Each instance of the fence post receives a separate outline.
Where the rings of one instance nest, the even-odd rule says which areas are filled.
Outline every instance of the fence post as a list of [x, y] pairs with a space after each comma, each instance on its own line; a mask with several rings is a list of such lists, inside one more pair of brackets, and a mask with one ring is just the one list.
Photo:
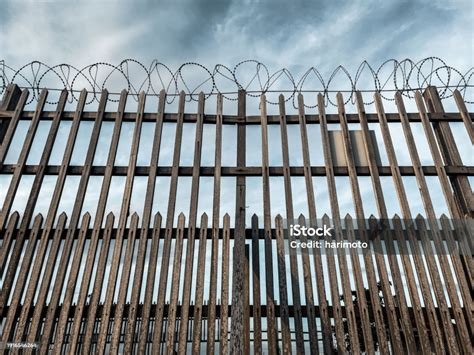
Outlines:
[[244, 312], [243, 310], [244, 318], [244, 354], [250, 354], [250, 264], [249, 266], [250, 260], [250, 249], [248, 244], [245, 244], [245, 249], [244, 272]]
[[[454, 137], [449, 125], [450, 122], [443, 121], [439, 122], [433, 122], [433, 126], [441, 153], [444, 161], [446, 165], [455, 166], [461, 166], [462, 162]], [[459, 207], [461, 215], [468, 215], [474, 218], [474, 210], [472, 192], [467, 176], [451, 176], [450, 178], [454, 193], [455, 199]], [[445, 113], [437, 88], [434, 86], [428, 86], [428, 87], [423, 94], [429, 113]], [[456, 218], [461, 216], [451, 216]]]
[[[232, 291], [231, 336], [230, 354], [243, 354], [244, 350], [244, 341], [243, 337], [244, 327], [243, 317], [244, 299], [244, 269], [245, 247], [245, 197], [246, 191], [245, 176], [238, 176], [236, 179], [236, 211], [235, 230], [233, 254]], [[238, 94], [238, 110], [237, 139], [237, 167], [245, 167], [246, 163], [246, 128], [245, 124], [246, 94], [245, 90], [240, 90]]]
[[[9, 84], [5, 90], [2, 101], [0, 105], [0, 112], [7, 111], [13, 111], [16, 107], [19, 101], [21, 94], [21, 90], [18, 85], [11, 83], [13, 84]], [[10, 122], [10, 117], [4, 117], [0, 116], [0, 144], [2, 144]]]

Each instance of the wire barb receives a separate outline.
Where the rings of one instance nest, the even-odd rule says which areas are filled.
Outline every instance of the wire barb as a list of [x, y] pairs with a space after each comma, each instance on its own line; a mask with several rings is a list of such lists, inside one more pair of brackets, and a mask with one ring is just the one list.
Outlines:
[[[268, 93], [286, 93], [285, 102], [291, 101], [297, 109], [297, 98], [300, 93], [314, 92], [323, 94], [325, 106], [336, 106], [335, 92], [343, 92], [346, 102], [355, 103], [357, 91], [366, 92], [380, 92], [383, 99], [393, 101], [393, 92], [399, 91], [408, 98], [413, 98], [415, 90], [421, 90], [430, 85], [437, 85], [441, 99], [450, 98], [455, 90], [459, 90], [467, 104], [474, 103], [465, 99], [473, 96], [468, 91], [473, 85], [474, 66], [464, 73], [446, 64], [439, 57], [428, 57], [416, 62], [410, 59], [401, 60], [389, 59], [376, 68], [365, 61], [361, 63], [353, 75], [343, 66], [338, 66], [326, 77], [315, 67], [310, 68], [297, 78], [286, 68], [280, 69], [272, 73], [265, 64], [255, 60], [245, 60], [230, 68], [222, 64], [216, 64], [212, 70], [199, 63], [187, 61], [174, 71], [164, 64], [154, 59], [148, 67], [136, 59], [125, 59], [117, 65], [105, 62], [99, 62], [88, 65], [80, 69], [70, 64], [59, 64], [51, 66], [39, 61], [33, 61], [16, 69], [8, 65], [4, 60], [0, 60], [0, 95], [4, 92], [9, 83], [15, 83], [21, 87], [33, 90], [29, 103], [38, 99], [41, 89], [46, 88], [53, 91], [66, 89], [70, 94], [67, 99], [72, 102], [78, 101], [81, 90], [85, 88], [89, 94], [87, 104], [99, 101], [100, 94], [105, 87], [110, 90], [109, 101], [118, 102], [121, 89], [125, 88], [131, 97], [138, 101], [139, 93], [143, 91], [147, 95], [159, 96], [161, 89], [166, 91], [168, 103], [172, 103], [183, 90], [187, 101], [198, 101], [199, 92], [204, 92], [206, 98], [212, 95], [221, 94], [226, 100], [235, 101], [239, 90], [245, 90], [248, 96], [255, 97]], [[273, 99], [267, 95], [267, 104], [278, 105], [278, 98]], [[306, 108], [315, 108], [317, 104], [305, 103]], [[364, 105], [372, 105], [374, 100], [364, 101]], [[51, 104], [58, 103], [53, 101], [46, 101]]]

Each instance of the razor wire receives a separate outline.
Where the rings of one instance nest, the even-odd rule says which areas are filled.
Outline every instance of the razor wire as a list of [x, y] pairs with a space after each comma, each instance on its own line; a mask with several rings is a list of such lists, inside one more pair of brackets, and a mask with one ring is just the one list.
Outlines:
[[[166, 93], [167, 102], [171, 103], [184, 91], [187, 101], [197, 101], [200, 92], [204, 92], [206, 98], [212, 95], [221, 94], [225, 100], [235, 101], [239, 90], [245, 90], [248, 96], [255, 97], [266, 94], [267, 103], [277, 105], [279, 99], [272, 99], [274, 95], [283, 94], [285, 102], [291, 101], [296, 109], [298, 94], [311, 92], [323, 94], [325, 105], [336, 106], [335, 92], [344, 92], [345, 103], [355, 102], [357, 91], [374, 93], [379, 92], [384, 100], [392, 101], [394, 92], [399, 91], [407, 98], [413, 98], [415, 90], [421, 90], [430, 85], [437, 85], [441, 100], [453, 96], [454, 90], [459, 90], [468, 104], [474, 104], [472, 89], [474, 85], [474, 66], [463, 73], [437, 57], [428, 57], [418, 61], [388, 59], [376, 68], [364, 60], [353, 73], [340, 64], [326, 76], [316, 67], [312, 67], [296, 77], [290, 70], [283, 68], [273, 72], [263, 63], [253, 59], [241, 61], [232, 68], [218, 63], [211, 69], [197, 62], [185, 62], [175, 70], [155, 59], [148, 66], [135, 59], [125, 59], [116, 65], [105, 62], [98, 62], [79, 68], [69, 64], [49, 65], [39, 61], [32, 61], [16, 69], [0, 59], [0, 95], [11, 82], [32, 91], [29, 103], [37, 99], [41, 90], [45, 88], [51, 90], [67, 90], [69, 103], [78, 100], [80, 91], [85, 89], [89, 94], [87, 103], [98, 102], [101, 92], [106, 88], [109, 92], [109, 101], [117, 102], [119, 93], [113, 90], [126, 90], [136, 101], [140, 92], [150, 95], [158, 95], [163, 89]], [[364, 99], [364, 105], [370, 105], [375, 101]], [[318, 105], [304, 104], [308, 108], [314, 108]], [[52, 105], [58, 101], [47, 101]]]

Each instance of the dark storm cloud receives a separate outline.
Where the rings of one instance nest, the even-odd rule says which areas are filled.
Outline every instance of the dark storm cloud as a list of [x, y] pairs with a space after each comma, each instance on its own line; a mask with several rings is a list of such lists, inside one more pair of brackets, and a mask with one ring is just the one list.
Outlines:
[[201, 1], [190, 2], [176, 1], [155, 2], [151, 1], [143, 1], [136, 3], [127, 3], [123, 12], [123, 20], [130, 26], [137, 22], [146, 23], [148, 27], [134, 42], [130, 47], [131, 52], [137, 53], [146, 58], [165, 58], [171, 60], [176, 57], [180, 57], [189, 60], [199, 52], [200, 48], [207, 45], [212, 38], [218, 21], [226, 18], [230, 3], [223, 1]]
[[0, 57], [12, 64], [20, 64], [37, 58], [51, 63], [68, 62], [81, 66], [91, 62], [103, 60], [116, 63], [125, 58], [136, 58], [148, 64], [154, 58], [175, 67], [186, 61], [199, 61], [210, 67], [217, 63], [232, 65], [243, 59], [254, 58], [266, 63], [275, 70], [284, 66], [300, 72], [313, 65], [329, 72], [340, 63], [354, 68], [364, 59], [376, 65], [389, 58], [402, 59], [408, 57], [418, 59], [432, 55], [443, 57], [452, 66], [467, 68], [473, 64], [472, 34], [472, 3], [468, 1], [380, 1], [313, 1], [307, 0], [285, 1], [254, 1], [244, 0], [223, 1], [211, 0], [189, 1], [78, 1], [71, 3], [60, 1], [35, 2], [0, 0], [1, 10]]

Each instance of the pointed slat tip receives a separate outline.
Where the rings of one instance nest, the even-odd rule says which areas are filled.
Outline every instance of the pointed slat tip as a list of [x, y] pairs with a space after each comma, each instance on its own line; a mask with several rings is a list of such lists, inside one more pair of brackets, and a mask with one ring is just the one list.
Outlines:
[[441, 213], [440, 219], [443, 220], [449, 220], [449, 218], [444, 212], [442, 215]]
[[137, 228], [138, 228], [139, 223], [139, 219], [138, 217], [132, 216], [130, 224], [131, 231]]
[[[11, 83], [7, 85], [7, 89], [12, 90], [16, 90], [14, 89], [19, 88], [18, 84], [14, 83]], [[4, 63], [4, 60], [0, 60], [0, 63]]]
[[378, 226], [378, 224], [377, 219], [373, 218], [369, 218], [368, 221], [369, 225], [371, 228], [372, 229], [376, 230]]
[[350, 221], [352, 221], [352, 217], [348, 212], [345, 216], [345, 220]]
[[374, 214], [372, 214], [369, 216], [369, 220], [376, 220], [377, 219]]
[[38, 223], [42, 221], [43, 220], [43, 216], [40, 212], [35, 218], [35, 222], [33, 223]]
[[258, 217], [256, 213], [254, 213], [251, 218], [253, 219], [257, 219], [258, 221]]
[[415, 99], [421, 100], [422, 98], [422, 93], [418, 90], [416, 90], [415, 93]]
[[279, 98], [280, 102], [282, 99], [284, 102], [285, 97], [282, 93], [280, 95], [279, 93]]
[[[302, 215], [300, 215], [296, 222], [301, 225], [306, 225], [306, 221], [304, 216]], [[293, 223], [293, 221], [289, 222], [292, 223]]]
[[183, 212], [181, 212], [178, 216], [178, 218], [182, 219], [186, 217], [185, 216]]
[[15, 228], [17, 223], [20, 218], [20, 214], [18, 212], [14, 212], [10, 217], [10, 220], [8, 222], [8, 228]]
[[136, 212], [134, 212], [131, 217], [133, 219], [138, 219], [139, 217], [138, 213]]
[[185, 228], [185, 225], [186, 223], [184, 215], [183, 216], [178, 218], [177, 226], [180, 230]]
[[392, 220], [393, 223], [395, 228], [400, 229], [402, 228], [402, 219], [400, 218], [395, 218], [395, 216]]
[[208, 219], [208, 216], [206, 212], [204, 212], [201, 217], [202, 219], [206, 218], [204, 219]]
[[161, 228], [162, 218], [161, 214], [157, 213], [156, 215], [155, 213], [153, 228], [158, 229], [160, 229]]
[[302, 213], [297, 217], [300, 219], [305, 219], [305, 217], [303, 213]]
[[109, 220], [113, 220], [115, 217], [113, 212], [112, 211], [108, 213], [106, 219]]
[[393, 219], [400, 220], [401, 219], [399, 215], [396, 213], [395, 213], [393, 217]]
[[162, 217], [161, 213], [159, 212], [156, 213], [154, 218], [157, 219], [161, 219]]
[[83, 219], [84, 218], [90, 219], [91, 217], [90, 213], [88, 212], [87, 212], [83, 215]]
[[317, 105], [319, 113], [323, 115], [324, 117], [325, 113], [325, 107], [324, 96], [320, 93], [318, 93], [317, 98]]
[[277, 214], [276, 216], [276, 220], [281, 220], [284, 218], [280, 215], [282, 214]]
[[419, 213], [417, 214], [415, 219], [418, 221], [420, 220], [424, 220], [424, 217]]

